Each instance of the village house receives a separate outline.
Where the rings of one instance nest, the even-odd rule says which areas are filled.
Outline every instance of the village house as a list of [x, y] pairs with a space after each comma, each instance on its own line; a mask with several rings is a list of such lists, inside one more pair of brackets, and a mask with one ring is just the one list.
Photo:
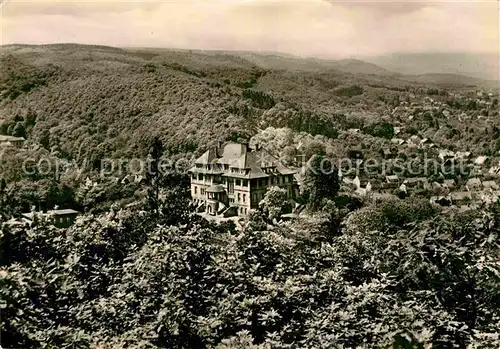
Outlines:
[[477, 191], [482, 189], [482, 183], [480, 179], [478, 178], [470, 178], [466, 183], [466, 187], [468, 191]]
[[16, 148], [22, 148], [24, 144], [25, 140], [25, 139], [21, 137], [17, 137], [4, 135], [0, 135], [0, 146], [12, 146]]
[[494, 166], [489, 169], [488, 174], [492, 176], [496, 176], [500, 175], [500, 166]]
[[470, 158], [472, 154], [471, 152], [458, 152], [455, 154], [455, 158], [458, 159], [467, 160], [465, 159], [470, 159]]
[[455, 188], [456, 187], [456, 183], [454, 179], [448, 179], [443, 181], [443, 187], [449, 190], [451, 190]]
[[475, 165], [479, 167], [483, 166], [487, 163], [488, 159], [488, 157], [486, 156], [480, 156], [475, 159], [474, 164]]
[[380, 186], [379, 191], [387, 193], [389, 193], [398, 188], [399, 188], [400, 184], [400, 178], [396, 175], [389, 175], [385, 177], [385, 183], [381, 183]]
[[403, 183], [407, 188], [412, 189], [430, 189], [430, 186], [427, 178], [423, 177], [419, 177], [415, 178], [408, 178], [403, 181]]
[[432, 196], [430, 199], [431, 204], [435, 205], [444, 206], [451, 206], [452, 203], [450, 197], [448, 196]]
[[466, 187], [468, 191], [477, 191], [483, 189], [483, 186], [480, 179], [478, 178], [470, 178], [469, 181], [468, 179], [466, 184], [465, 182], [465, 187]]
[[391, 148], [382, 148], [380, 151], [380, 153], [384, 159], [390, 159], [394, 158], [397, 153], [398, 152]]
[[[46, 212], [41, 212], [35, 213], [40, 217], [47, 220], [57, 228], [67, 228], [74, 224], [76, 219], [80, 212], [70, 209], [56, 209]], [[29, 224], [32, 224], [34, 219], [34, 215], [31, 211], [30, 213], [23, 213], [22, 216], [24, 220]]]
[[294, 171], [281, 164], [279, 160], [263, 149], [258, 146], [252, 150], [246, 144], [230, 143], [223, 147], [219, 146], [208, 150], [199, 158], [195, 162], [194, 166], [190, 169], [191, 181], [191, 192], [192, 198], [199, 210], [212, 215], [233, 216], [231, 215], [245, 216], [253, 209], [258, 207], [259, 202], [263, 199], [269, 187], [277, 186], [285, 189], [287, 194], [290, 199], [294, 197]]
[[473, 203], [473, 198], [471, 193], [469, 192], [454, 192], [450, 194], [451, 202], [452, 200], [453, 205], [459, 206], [468, 205]]
[[481, 184], [483, 185], [483, 189], [486, 190], [492, 191], [496, 191], [500, 189], [498, 184], [494, 181], [485, 181]]
[[406, 141], [402, 139], [398, 138], [392, 138], [391, 141], [392, 143], [400, 146], [406, 143]]
[[455, 158], [455, 154], [454, 152], [447, 149], [444, 149], [440, 151], [438, 156], [441, 160], [445, 161], [446, 160], [450, 160]]

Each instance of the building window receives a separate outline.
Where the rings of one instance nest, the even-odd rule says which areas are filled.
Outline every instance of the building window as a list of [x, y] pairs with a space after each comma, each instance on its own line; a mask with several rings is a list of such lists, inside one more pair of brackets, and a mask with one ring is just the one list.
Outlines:
[[236, 184], [237, 186], [241, 186], [241, 180], [240, 179], [236, 179]]
[[203, 174], [199, 173], [201, 174], [198, 174], [198, 180], [203, 180]]
[[243, 186], [247, 187], [248, 185], [248, 181], [247, 180], [243, 180]]
[[203, 188], [201, 188], [201, 195], [205, 195], [205, 189]]
[[243, 203], [246, 203], [246, 194], [243, 194]]
[[197, 186], [194, 186], [194, 194], [197, 195]]
[[238, 200], [236, 201], [240, 202], [241, 200], [241, 195], [242, 194], [238, 193]]

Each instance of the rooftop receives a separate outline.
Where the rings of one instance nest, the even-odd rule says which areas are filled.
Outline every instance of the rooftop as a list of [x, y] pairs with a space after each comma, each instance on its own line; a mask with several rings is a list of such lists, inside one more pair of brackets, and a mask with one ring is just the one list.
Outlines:
[[[209, 171], [212, 173], [220, 173], [225, 172], [224, 176], [236, 177], [249, 179], [256, 178], [264, 178], [268, 177], [274, 173], [284, 175], [296, 173], [285, 166], [275, 157], [266, 150], [262, 148], [254, 151], [248, 151], [246, 144], [231, 143], [227, 143], [223, 149], [221, 156], [219, 158], [217, 149], [208, 150], [199, 158], [195, 162], [195, 167], [191, 168], [191, 172], [202, 173]], [[210, 170], [204, 167], [199, 166], [211, 166]]]
[[17, 137], [5, 135], [0, 135], [0, 142], [15, 141], [24, 141], [26, 140], [22, 137]]

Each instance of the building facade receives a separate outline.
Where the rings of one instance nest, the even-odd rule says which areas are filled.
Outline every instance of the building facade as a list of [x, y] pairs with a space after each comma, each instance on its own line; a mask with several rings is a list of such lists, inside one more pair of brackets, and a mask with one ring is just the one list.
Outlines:
[[0, 146], [12, 146], [16, 148], [22, 148], [24, 144], [25, 140], [24, 138], [20, 137], [8, 136], [4, 135], [0, 135]]
[[190, 169], [191, 179], [191, 192], [192, 198], [198, 209], [212, 215], [237, 216], [246, 216], [251, 209], [257, 208], [259, 203], [263, 198], [270, 187], [277, 186], [285, 189], [290, 199], [294, 196], [294, 185], [293, 176], [295, 172], [280, 163], [278, 159], [262, 148], [250, 149], [246, 144], [230, 143], [222, 147], [217, 147], [209, 150], [196, 160], [194, 166]]
[[[39, 217], [43, 218], [48, 220], [48, 222], [58, 228], [68, 228], [73, 225], [76, 219], [80, 212], [70, 209], [55, 209], [57, 210], [52, 210], [48, 212], [38, 212]], [[33, 221], [34, 217], [32, 212], [28, 213], [23, 213], [22, 216], [25, 221], [26, 222], [31, 225]]]

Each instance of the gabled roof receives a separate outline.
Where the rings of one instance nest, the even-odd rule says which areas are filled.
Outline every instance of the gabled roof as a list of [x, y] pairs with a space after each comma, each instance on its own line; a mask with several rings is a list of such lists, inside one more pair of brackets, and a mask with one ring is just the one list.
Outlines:
[[478, 156], [474, 162], [476, 165], [483, 165], [488, 159], [488, 157], [486, 156], [480, 156], [479, 157]]
[[[59, 209], [55, 210], [51, 210], [47, 212], [38, 212], [38, 214], [44, 216], [51, 215], [60, 216], [71, 215], [75, 215], [79, 214], [79, 212], [75, 210], [71, 209]], [[33, 214], [34, 213], [31, 212], [27, 213], [22, 213], [22, 216], [25, 217], [29, 219], [33, 219]]]
[[195, 164], [207, 165], [210, 164], [215, 163], [213, 162], [217, 160], [217, 156], [216, 151], [215, 149], [209, 149], [201, 156], [195, 161]]
[[450, 194], [450, 198], [454, 201], [467, 200], [465, 199], [472, 200], [472, 194], [469, 192], [454, 192]]
[[470, 178], [469, 180], [468, 178], [466, 185], [479, 185], [481, 184], [481, 180], [478, 178]]
[[[217, 159], [217, 152], [215, 150], [209, 150], [196, 160], [196, 165], [206, 165], [213, 164], [212, 170], [205, 170], [198, 168], [192, 168], [193, 172], [201, 172], [205, 171], [223, 173], [223, 167], [227, 166], [232, 169], [245, 170], [243, 173], [240, 171], [225, 173], [224, 176], [244, 178], [265, 178], [270, 176], [273, 172], [284, 175], [292, 174], [296, 173], [279, 162], [279, 159], [270, 154], [267, 150], [260, 148], [259, 150], [248, 152], [245, 144], [230, 143], [225, 146], [221, 157]], [[264, 169], [273, 169], [268, 174]]]
[[53, 210], [48, 212], [55, 215], [66, 215], [79, 214], [79, 212], [75, 210], [71, 209], [59, 209], [57, 210]]
[[455, 186], [456, 184], [455, 180], [453, 179], [446, 179], [445, 181], [444, 179], [443, 185], [450, 186]]
[[497, 190], [499, 189], [499, 185], [494, 181], [486, 181], [484, 182], [483, 183], [483, 187], [486, 189], [493, 189]]
[[233, 143], [229, 143], [224, 146], [222, 154], [222, 156], [216, 161], [220, 164], [230, 164], [244, 155], [247, 151], [246, 146], [245, 144]]
[[399, 177], [396, 175], [390, 175], [386, 176], [386, 179], [388, 182], [393, 181], [399, 181]]

